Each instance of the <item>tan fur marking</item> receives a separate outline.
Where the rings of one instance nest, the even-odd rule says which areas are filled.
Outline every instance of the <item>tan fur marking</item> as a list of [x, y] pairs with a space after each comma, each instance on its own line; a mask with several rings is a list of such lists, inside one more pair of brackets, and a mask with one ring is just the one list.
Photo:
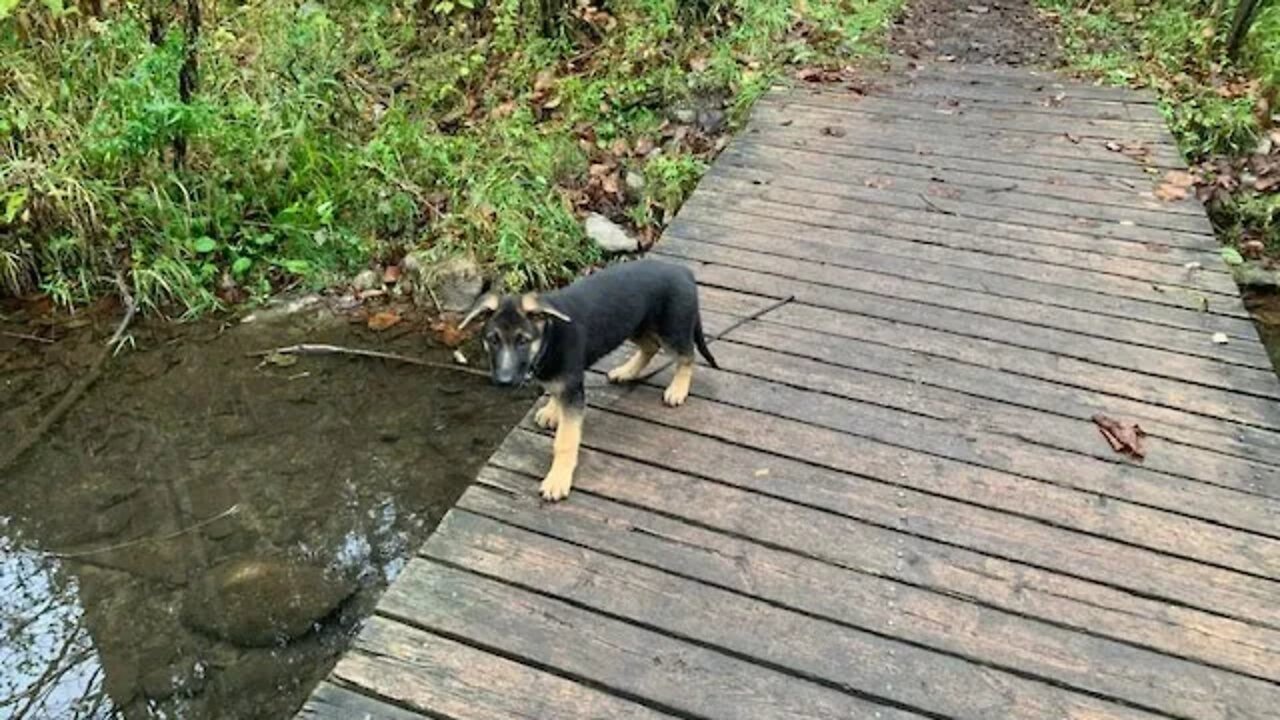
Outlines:
[[561, 410], [558, 398], [555, 394], [551, 394], [544, 405], [539, 409], [535, 415], [535, 423], [540, 427], [546, 429], [552, 429], [556, 428], [560, 420]]
[[637, 341], [638, 351], [622, 364], [608, 371], [607, 378], [610, 382], [619, 383], [632, 381], [639, 377], [659, 350], [659, 344], [651, 340]]
[[570, 492], [577, 463], [581, 439], [583, 415], [580, 408], [561, 408], [560, 421], [553, 444], [554, 453], [551, 468], [540, 485], [540, 494], [545, 500], [556, 501], [567, 497]]
[[675, 407], [683, 404], [687, 398], [690, 389], [694, 363], [693, 356], [679, 357], [672, 381], [664, 391], [663, 400], [666, 405]]

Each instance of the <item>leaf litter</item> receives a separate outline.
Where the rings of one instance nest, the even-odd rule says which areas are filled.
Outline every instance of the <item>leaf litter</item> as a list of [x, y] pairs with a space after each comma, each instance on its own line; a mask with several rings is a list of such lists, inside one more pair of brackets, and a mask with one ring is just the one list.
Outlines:
[[1137, 423], [1123, 422], [1101, 414], [1092, 415], [1092, 420], [1108, 443], [1115, 452], [1140, 460], [1145, 458], [1146, 452], [1144, 446], [1143, 439], [1147, 434]]

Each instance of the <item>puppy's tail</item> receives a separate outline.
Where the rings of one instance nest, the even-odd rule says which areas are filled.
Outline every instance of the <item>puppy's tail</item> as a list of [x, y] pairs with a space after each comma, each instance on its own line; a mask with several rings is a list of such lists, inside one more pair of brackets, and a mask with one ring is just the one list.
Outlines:
[[694, 339], [698, 351], [712, 368], [719, 368], [718, 363], [709, 351], [704, 335], [700, 319], [700, 317], [695, 324], [694, 333]]

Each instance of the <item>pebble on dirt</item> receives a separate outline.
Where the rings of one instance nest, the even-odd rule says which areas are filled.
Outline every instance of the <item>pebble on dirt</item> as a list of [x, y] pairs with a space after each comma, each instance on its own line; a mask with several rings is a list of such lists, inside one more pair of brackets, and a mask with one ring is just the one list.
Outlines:
[[597, 213], [592, 213], [587, 216], [584, 226], [586, 234], [599, 248], [608, 253], [628, 253], [637, 251], [639, 247], [638, 241], [626, 233], [624, 229], [604, 216]]

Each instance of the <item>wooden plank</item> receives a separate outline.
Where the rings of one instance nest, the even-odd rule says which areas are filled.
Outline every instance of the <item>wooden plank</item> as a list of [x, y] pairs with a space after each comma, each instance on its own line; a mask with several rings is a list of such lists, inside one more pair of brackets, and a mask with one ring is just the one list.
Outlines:
[[1115, 342], [948, 308], [844, 289], [835, 284], [823, 285], [721, 265], [707, 265], [699, 270], [699, 279], [707, 284], [779, 298], [794, 295], [799, 303], [777, 311], [790, 314], [805, 308], [839, 310], [844, 319], [862, 317], [896, 323], [901, 334], [912, 335], [927, 331], [950, 333], [956, 343], [980, 342], [996, 344], [996, 352], [1009, 356], [1020, 351], [1049, 354], [1056, 363], [1080, 362], [1083, 373], [1128, 378], [1136, 385], [1164, 388], [1186, 403], [1221, 403], [1218, 416], [1232, 418], [1231, 406], [1243, 401], [1268, 410], [1259, 413], [1270, 428], [1280, 423], [1280, 412], [1265, 403], [1264, 399], [1280, 399], [1280, 385], [1273, 371], [1217, 362], [1212, 360]]
[[[857, 148], [860, 152], [872, 148], [912, 154], [919, 158], [937, 158], [972, 161], [995, 161], [1011, 169], [1017, 168], [1024, 172], [1037, 171], [1041, 173], [1086, 173], [1110, 180], [1138, 185], [1149, 183], [1152, 175], [1162, 173], [1170, 168], [1148, 165], [1149, 158], [1131, 158], [1121, 152], [1112, 157], [1089, 150], [1082, 151], [1065, 137], [1051, 136], [1049, 143], [1029, 137], [1014, 137], [971, 131], [963, 139], [935, 136], [929, 133], [895, 133], [891, 132], [846, 134], [839, 143], [815, 141], [808, 133], [798, 134], [789, 130], [796, 120], [787, 113], [775, 109], [771, 116], [753, 114], [739, 137], [750, 137], [758, 133], [768, 133], [775, 137], [788, 137], [821, 147], [822, 152], [838, 156], [847, 148]], [[1105, 139], [1091, 138], [1087, 142], [1108, 152]]]
[[[652, 250], [656, 255], [725, 266], [758, 274], [774, 275], [805, 282], [806, 291], [796, 297], [807, 303], [814, 297], [821, 299], [822, 288], [832, 288], [835, 292], [887, 297], [984, 315], [1100, 339], [1099, 352], [1107, 361], [1119, 356], [1142, 364], [1143, 350], [1130, 357], [1123, 346], [1141, 347], [1178, 358], [1191, 356], [1214, 362], [1258, 369], [1271, 376], [1273, 372], [1269, 359], [1251, 343], [1216, 344], [1209, 333], [1168, 327], [1135, 319], [1102, 315], [982, 291], [982, 283], [997, 287], [1003, 279], [913, 263], [899, 271], [912, 272], [918, 279], [880, 272], [685, 239], [674, 231]], [[1092, 347], [1093, 340], [1080, 340], [1079, 352]], [[1254, 353], [1236, 350], [1254, 347]], [[1060, 336], [1073, 344], [1071, 335]], [[963, 288], [964, 283], [977, 289]]]
[[[980, 662], [1103, 695], [1126, 698], [1151, 707], [1188, 707], [1233, 686], [1246, 693], [1259, 685], [1226, 670], [1092, 634], [1074, 631], [1057, 622], [1046, 622], [852, 568], [832, 564], [611, 501], [590, 492], [577, 495], [574, 502], [547, 513], [532, 494], [530, 478], [491, 467], [481, 471], [480, 484], [463, 495], [459, 507], [500, 522], [761, 599], [773, 604], [870, 630], [888, 629], [893, 636]], [[1227, 660], [1247, 675], [1252, 667], [1267, 674], [1261, 679], [1274, 679], [1280, 655], [1236, 640], [1217, 639], [1210, 643], [1193, 643], [1199, 633], [1180, 628], [1171, 634], [1166, 626], [1150, 626], [1154, 633], [1196, 653], [1202, 644], [1210, 656]], [[1153, 691], [1184, 696], [1171, 698], [1147, 695]], [[1264, 696], [1278, 691], [1275, 686], [1263, 686]], [[1079, 658], [1080, 663], [1063, 663], [1062, 658]], [[1066, 618], [1079, 621], [1074, 612]]]
[[[1109, 288], [1096, 286], [1107, 281], [1093, 276], [1100, 274], [1177, 287], [1186, 283], [1187, 263], [1198, 263], [1204, 272], [1228, 275], [1218, 268], [1219, 255], [1203, 250], [1191, 250], [1121, 241], [1115, 243], [1080, 235], [1058, 234], [1052, 243], [985, 233], [976, 235], [949, 228], [875, 217], [825, 211], [808, 211], [784, 204], [738, 197], [701, 186], [682, 208], [674, 221], [687, 220], [788, 237], [815, 237], [835, 246], [846, 245], [853, 249], [864, 247], [888, 254], [925, 253], [924, 259], [973, 268], [982, 258], [992, 258], [997, 271], [1006, 274], [1025, 272], [1038, 281], [1108, 292]], [[1140, 299], [1152, 296], [1150, 302], [1160, 302], [1165, 295], [1148, 289]], [[1139, 291], [1134, 284], [1128, 294], [1134, 295]], [[1080, 275], [1072, 270], [1084, 270], [1090, 274]]]
[[829, 717], [871, 717], [874, 713], [891, 720], [923, 717], [913, 712], [889, 707], [595, 612], [441, 564], [415, 558], [386, 593], [380, 607], [384, 614], [456, 637], [462, 637], [525, 663], [551, 669], [629, 698], [643, 698], [650, 705], [679, 715], [734, 720], [745, 716], [762, 720]]
[[437, 716], [475, 720], [505, 720], [509, 718], [574, 717], [616, 718], [630, 720], [658, 720], [672, 716], [581, 684], [385, 617], [374, 616], [364, 625], [353, 646], [334, 670], [333, 678], [394, 700], [400, 705]]
[[[1000, 153], [1019, 156], [1024, 163], [1034, 160], [1045, 162], [1069, 161], [1065, 166], [1070, 169], [1086, 167], [1070, 161], [1083, 161], [1107, 166], [1113, 173], [1131, 177], [1148, 166], [1163, 171], [1185, 166], [1175, 147], [1146, 137], [1117, 137], [1113, 131], [1080, 128], [1079, 134], [1009, 127], [994, 123], [972, 123], [933, 113], [912, 112], [912, 105], [904, 103], [903, 116], [860, 112], [855, 108], [836, 110], [803, 105], [770, 95], [763, 98], [753, 111], [751, 123], [786, 124], [793, 131], [837, 128], [845, 131], [845, 135], [832, 136], [830, 131], [820, 136], [824, 144], [839, 144], [848, 136], [875, 136], [878, 144], [882, 135], [895, 146], [917, 142], [924, 138], [933, 146], [942, 147], [964, 144], [976, 149], [990, 148]], [[1150, 151], [1138, 161], [1104, 147], [1107, 141], [1139, 142]]]
[[[1078, 360], [1047, 352], [984, 339], [972, 335], [962, 336], [920, 325], [904, 333], [901, 322], [814, 306], [793, 303], [770, 314], [771, 321], [805, 328], [839, 336], [864, 340], [937, 355], [1008, 372], [1029, 376], [1173, 409], [1186, 411], [1273, 431], [1280, 430], [1277, 406], [1274, 399], [1238, 393], [1217, 387], [1193, 385], [1186, 382]], [[776, 278], [774, 289], [766, 291], [783, 296], [791, 291], [786, 280]]]
[[911, 66], [895, 58], [889, 67], [913, 79], [932, 79], [959, 84], [978, 85], [1020, 96], [1029, 93], [1051, 95], [1066, 90], [1080, 96], [1102, 101], [1117, 102], [1136, 107], [1147, 106], [1154, 116], [1158, 99], [1149, 89], [1123, 88], [1065, 78], [1055, 72], [1030, 70], [1025, 68], [1002, 68], [967, 64], [948, 66], [935, 63]]
[[[1097, 698], [1010, 672], [871, 633], [850, 624], [815, 617], [769, 603], [748, 594], [733, 592], [467, 513], [451, 515], [449, 531], [428, 543], [425, 555], [509, 583], [728, 650], [739, 655], [861, 693], [883, 695], [894, 702], [948, 717], [968, 718], [985, 717], [1056, 718], [1073, 716], [1146, 717], [1113, 704], [1116, 699], [1159, 712], [1174, 707], [1163, 694], [1162, 708], [1133, 699], [1133, 693]], [[1176, 709], [1217, 720], [1238, 712], [1257, 714], [1266, 695], [1280, 702], [1280, 689], [1255, 681], [1244, 681], [1254, 697], [1245, 701], [1211, 697]], [[1236, 707], [1222, 708], [1222, 701], [1232, 702]]]
[[[1179, 247], [1205, 253], [1216, 248], [1216, 239], [1200, 235], [1109, 223], [1076, 223], [1048, 219], [1034, 212], [971, 205], [959, 201], [930, 198], [928, 206], [917, 196], [896, 196], [890, 192], [867, 188], [870, 193], [860, 200], [756, 184], [727, 167], [707, 174], [695, 194], [711, 191], [732, 197], [730, 205], [758, 200], [789, 207], [792, 214], [838, 223], [849, 216], [974, 233], [1009, 239], [1034, 237], [1043, 244], [1052, 245], [1064, 228], [1075, 234], [1091, 237], [1114, 238], [1149, 245], [1152, 253], [1159, 253], [1161, 248]], [[1202, 256], [1205, 265], [1222, 259]]]
[[[971, 477], [981, 491], [988, 487], [1008, 488], [1009, 496], [985, 500], [1001, 508], [1153, 550], [1272, 580], [1236, 579], [1262, 597], [1280, 589], [1280, 541], [1277, 536], [1280, 501], [1131, 466], [1110, 463], [965, 426], [958, 427], [944, 415], [922, 417], [746, 376], [705, 369], [698, 374], [707, 381], [695, 384], [693, 396], [801, 423], [801, 427], [782, 424], [794, 438], [791, 444], [774, 452], [803, 460], [800, 448], [808, 448], [816, 458], [825, 453], [803, 435], [822, 435], [826, 442], [855, 453], [897, 456], [912, 452], [927, 456], [912, 462], [930, 467], [950, 483]], [[936, 493], [968, 499], [963, 488], [937, 485], [938, 477], [896, 481]], [[1019, 493], [1029, 491], [1056, 496], [1062, 507], [1042, 508]], [[632, 402], [608, 408], [632, 413]], [[1056, 488], [1080, 490], [1097, 496], [1060, 492]], [[816, 380], [816, 385], [837, 383], [824, 377]], [[1077, 432], [1094, 432], [1094, 428], [1081, 424]], [[1228, 573], [1219, 578], [1225, 583], [1233, 577]], [[854, 471], [847, 464], [835, 469]]]
[[[762, 432], [715, 444], [687, 432], [680, 443], [653, 454], [656, 441], [671, 436], [647, 430], [633, 439], [618, 436], [618, 428], [635, 428], [610, 419], [616, 408], [606, 413], [590, 412], [576, 490], [595, 494], [844, 567], [893, 578], [1018, 612], [1021, 599], [1004, 597], [1009, 588], [999, 581], [994, 588], [968, 575], [980, 567], [991, 567], [993, 577], [1026, 578], [1030, 587], [1058, 588], [1070, 602], [1098, 600], [1090, 588], [1068, 590], [1079, 583], [1098, 584], [1122, 595], [1195, 610], [1194, 614], [1228, 618], [1241, 625], [1267, 629], [1262, 636], [1275, 640], [1275, 589], [1248, 588], [1235, 582], [1209, 587], [1202, 582], [1210, 577], [1250, 580], [1243, 576], [1004, 513], [929, 495], [911, 488], [867, 482], [831, 466], [826, 456], [812, 462], [773, 453], [779, 441], [753, 442]], [[550, 439], [524, 431], [512, 435], [491, 461], [504, 469], [540, 477], [547, 464]], [[756, 419], [772, 431], [787, 431], [787, 424], [765, 417]], [[1073, 616], [1034, 615], [1042, 620], [1074, 625]], [[695, 483], [686, 473], [715, 480], [719, 484]], [[628, 399], [624, 411], [649, 412]], [[1127, 606], [1109, 601], [1100, 607], [1121, 610]], [[924, 566], [901, 567], [908, 556]], [[856, 459], [845, 458], [845, 468], [856, 465]], [[916, 467], [904, 453], [904, 465]]]
[[796, 89], [833, 99], [855, 99], [861, 96], [888, 96], [900, 101], [952, 107], [963, 109], [971, 105], [993, 109], [1014, 108], [1025, 112], [1088, 119], [1118, 120], [1158, 125], [1162, 122], [1160, 116], [1147, 105], [1085, 97], [1070, 86], [1050, 91], [1033, 92], [1027, 91], [1014, 92], [977, 83], [946, 82], [922, 77], [871, 72], [861, 72], [855, 81], [841, 85], [795, 85]]
[[[1009, 178], [949, 170], [922, 165], [867, 161], [833, 156], [807, 148], [789, 148], [785, 142], [769, 142], [766, 134], [751, 135], [745, 142], [732, 143], [717, 160], [756, 170], [797, 175], [853, 185], [899, 187], [920, 191], [922, 187], [937, 190], [942, 186], [972, 193], [979, 197], [1009, 195], [1027, 199], [1044, 198], [1075, 203], [1080, 206], [1103, 205], [1127, 211], [1138, 208], [1161, 214], [1184, 215], [1203, 220], [1205, 208], [1192, 199], [1170, 202], [1157, 199], [1154, 193], [1159, 177], [1148, 183], [1110, 184], [1095, 179], [1093, 186], [1055, 184], [1041, 179]], [[779, 139], [787, 138], [787, 134], [779, 133]]]
[[1068, 133], [1080, 137], [1089, 136], [1119, 138], [1176, 148], [1176, 141], [1162, 123], [1124, 119], [1037, 112], [1015, 106], [992, 107], [974, 104], [961, 108], [952, 106], [944, 107], [904, 99], [891, 92], [878, 92], [860, 96], [851, 94], [838, 97], [822, 89], [796, 88], [770, 92], [763, 101], [778, 107], [800, 107], [862, 118], [875, 117], [874, 122], [885, 122], [880, 118], [940, 123], [950, 127], [958, 126], [988, 128], [1054, 135]]
[[883, 200], [886, 194], [898, 194], [897, 204], [939, 212], [959, 205], [975, 215], [992, 219], [1009, 217], [1036, 218], [1036, 222], [1061, 224], [1079, 219], [1104, 225], [1113, 224], [1149, 231], [1174, 231], [1212, 238], [1212, 228], [1206, 217], [1167, 213], [1143, 208], [1092, 204], [1010, 192], [993, 193], [982, 190], [947, 187], [952, 196], [930, 194], [938, 189], [938, 184], [904, 179], [895, 180], [894, 186], [884, 189], [823, 179], [746, 167], [729, 162], [716, 165], [712, 171], [754, 184], [865, 202]]
[[[966, 396], [995, 400], [1013, 406], [1055, 414], [1087, 422], [1097, 413], [1115, 416], [1141, 424], [1150, 436], [1220, 454], [1247, 459], [1265, 468], [1280, 466], [1280, 433], [1241, 425], [1227, 420], [1154, 405], [1029, 376], [1009, 373], [976, 363], [854, 337], [837, 337], [822, 331], [815, 331], [823, 342], [786, 348], [789, 353], [901, 378], [916, 384], [955, 390]], [[727, 328], [740, 316], [732, 304], [741, 294], [704, 286], [702, 295], [716, 310], [702, 310], [706, 327]], [[734, 331], [730, 343], [757, 344], [772, 348], [778, 342], [773, 335], [793, 329], [809, 330], [795, 325], [781, 326], [767, 321], [745, 324]], [[821, 349], [829, 344], [845, 354], [835, 361]], [[733, 315], [727, 319], [721, 312]]]
[[[1209, 351], [1233, 358], [1245, 358], [1248, 365], [1267, 354], [1258, 341], [1254, 325], [1248, 319], [1225, 316], [1108, 293], [1108, 286], [1117, 286], [1120, 292], [1142, 293], [1142, 284], [1128, 279], [1113, 283], [1111, 277], [1097, 273], [933, 245], [859, 235], [844, 235], [852, 240], [840, 243], [841, 233], [825, 228], [807, 226], [786, 220], [760, 220], [742, 213], [712, 212], [698, 204], [669, 224], [665, 238], [696, 242], [905, 278], [946, 288], [984, 290], [995, 298], [1011, 298], [1122, 321], [1185, 331], [1181, 335], [1202, 340], [1218, 331], [1245, 341]], [[666, 239], [654, 246], [660, 250], [667, 246]], [[1187, 271], [1179, 268], [1176, 273], [1185, 275]], [[1162, 298], [1166, 293], [1151, 293]]]
[[303, 720], [430, 720], [430, 716], [398, 707], [382, 700], [374, 699], [334, 684], [326, 679], [317, 687], [297, 716]]
[[[960, 429], [976, 427], [1036, 446], [1046, 446], [1085, 455], [1129, 468], [1131, 462], [1113, 452], [1096, 431], [1088, 415], [1074, 419], [1044, 411], [918, 383], [892, 365], [874, 365], [860, 355], [865, 346], [849, 340], [831, 338], [802, 329], [765, 323], [749, 323], [731, 333], [732, 340], [722, 342], [721, 368], [765, 379], [795, 378], [805, 370], [813, 372], [810, 388], [934, 418], [944, 418]], [[1157, 472], [1266, 497], [1280, 498], [1279, 453], [1255, 447], [1252, 457], [1235, 457], [1212, 450], [1170, 442], [1152, 425], [1141, 467], [1145, 471]]]

